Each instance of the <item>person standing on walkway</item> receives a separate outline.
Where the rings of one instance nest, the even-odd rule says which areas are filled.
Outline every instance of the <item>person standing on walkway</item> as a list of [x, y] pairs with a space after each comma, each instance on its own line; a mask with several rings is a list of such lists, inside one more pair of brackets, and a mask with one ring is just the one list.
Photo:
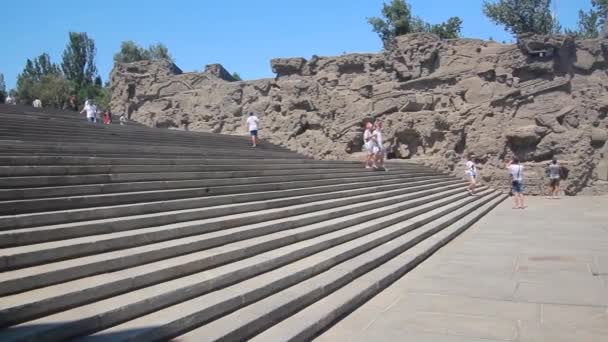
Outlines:
[[514, 199], [514, 209], [525, 209], [523, 190], [523, 167], [520, 163], [519, 158], [514, 158], [507, 163], [507, 168], [510, 174], [511, 178], [511, 186]]
[[256, 147], [258, 143], [258, 130], [259, 120], [257, 116], [255, 116], [253, 112], [250, 112], [247, 121], [248, 130], [250, 134], [252, 142], [252, 147]]
[[549, 186], [550, 186], [548, 197], [555, 199], [559, 199], [560, 185], [561, 171], [561, 167], [558, 163], [557, 159], [553, 158], [547, 169], [547, 173], [549, 177], [550, 182]]
[[477, 170], [473, 155], [467, 156], [467, 160], [465, 164], [465, 173], [469, 182], [469, 185], [467, 189], [470, 195], [473, 196], [477, 181]]
[[86, 114], [86, 117], [89, 122], [94, 123], [96, 122], [97, 109], [95, 105], [93, 104], [91, 100], [85, 100], [85, 105], [83, 109], [80, 113], [82, 114]]
[[40, 99], [35, 99], [33, 102], [33, 107], [36, 108], [42, 108], [42, 103]]
[[365, 126], [365, 130], [363, 135], [364, 145], [367, 152], [367, 156], [365, 166], [366, 169], [373, 168], [378, 168], [375, 164], [375, 160], [374, 151], [375, 143], [373, 139], [373, 125], [371, 122], [367, 122]]

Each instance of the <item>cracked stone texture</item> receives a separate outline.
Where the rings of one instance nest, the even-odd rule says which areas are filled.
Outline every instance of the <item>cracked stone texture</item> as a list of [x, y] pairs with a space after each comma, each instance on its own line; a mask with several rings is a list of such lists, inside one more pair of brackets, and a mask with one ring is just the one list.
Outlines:
[[260, 135], [272, 142], [320, 159], [345, 159], [362, 158], [362, 121], [379, 118], [385, 125], [385, 144], [390, 158], [412, 159], [463, 176], [463, 156], [472, 152], [478, 158], [481, 180], [497, 188], [508, 188], [509, 179], [503, 168], [505, 159], [515, 155], [525, 162], [526, 168], [525, 182], [527, 193], [541, 193], [546, 184], [545, 169], [549, 160], [556, 156], [568, 170], [568, 176], [562, 185], [567, 194], [595, 194], [608, 192], [608, 132], [608, 76], [607, 72], [608, 40], [577, 40], [564, 36], [521, 36], [518, 45], [505, 45], [490, 41], [470, 39], [442, 40], [430, 34], [412, 34], [399, 37], [393, 49], [377, 54], [347, 54], [335, 57], [279, 58], [271, 60], [271, 67], [277, 78], [235, 82], [221, 65], [208, 65], [204, 72], [184, 73], [174, 65], [165, 61], [117, 64], [111, 74], [112, 93], [112, 110], [116, 113], [127, 113], [130, 119], [154, 127], [246, 135], [245, 118], [249, 112], [255, 112], [261, 119]]

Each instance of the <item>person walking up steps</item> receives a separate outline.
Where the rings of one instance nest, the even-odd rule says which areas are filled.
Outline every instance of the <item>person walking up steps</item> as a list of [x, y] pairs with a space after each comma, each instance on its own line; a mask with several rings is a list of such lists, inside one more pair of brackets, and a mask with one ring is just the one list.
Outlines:
[[258, 129], [259, 119], [255, 116], [253, 112], [250, 112], [247, 121], [248, 130], [250, 134], [252, 141], [252, 147], [256, 147], [258, 143]]
[[477, 178], [477, 170], [476, 165], [474, 161], [474, 155], [473, 157], [472, 155], [467, 157], [467, 161], [465, 165], [465, 173], [469, 181], [469, 185], [467, 189], [470, 195], [473, 196]]
[[378, 167], [383, 169], [388, 172], [388, 169], [384, 166], [385, 154], [385, 150], [383, 145], [383, 141], [382, 130], [383, 126], [382, 122], [378, 122], [375, 124], [375, 128], [372, 134], [372, 139], [374, 142], [373, 152], [375, 156], [375, 163]]
[[511, 176], [511, 186], [514, 199], [514, 205], [513, 209], [524, 209], [525, 207], [524, 203], [523, 188], [523, 167], [517, 157], [513, 159], [507, 163], [507, 168]]
[[550, 188], [549, 192], [548, 197], [555, 199], [559, 199], [560, 185], [561, 171], [561, 167], [558, 163], [557, 159], [553, 158], [547, 169], [547, 173], [549, 177], [550, 183]]
[[367, 122], [365, 127], [366, 127], [363, 137], [365, 147], [367, 151], [367, 157], [365, 165], [365, 168], [369, 169], [370, 168], [378, 168], [375, 164], [374, 149], [375, 144], [373, 138], [373, 125], [371, 122]]

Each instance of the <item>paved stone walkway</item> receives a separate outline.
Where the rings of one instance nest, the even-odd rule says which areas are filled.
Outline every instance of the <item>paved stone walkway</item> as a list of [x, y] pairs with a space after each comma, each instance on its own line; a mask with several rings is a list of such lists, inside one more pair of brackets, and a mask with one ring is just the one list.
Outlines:
[[510, 201], [506, 201], [464, 233], [411, 272], [320, 336], [316, 341], [377, 341], [454, 342], [458, 341], [581, 342], [608, 341], [608, 197], [573, 197], [557, 200], [531, 198], [527, 210], [512, 210]]

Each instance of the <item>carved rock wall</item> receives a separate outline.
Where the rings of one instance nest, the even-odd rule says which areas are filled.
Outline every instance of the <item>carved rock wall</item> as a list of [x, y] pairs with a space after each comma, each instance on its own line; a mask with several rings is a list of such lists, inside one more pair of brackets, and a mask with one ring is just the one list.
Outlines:
[[482, 180], [498, 188], [508, 187], [508, 177], [503, 168], [505, 159], [515, 155], [524, 161], [527, 168], [527, 191], [540, 194], [543, 184], [544, 170], [550, 158], [557, 157], [569, 170], [565, 185], [566, 193], [597, 193], [596, 189], [606, 189], [608, 154], [606, 150], [608, 101], [608, 40], [575, 41], [569, 37], [522, 36], [517, 45], [506, 45], [474, 39], [442, 40], [428, 33], [399, 36], [393, 50], [378, 54], [349, 54], [336, 57], [280, 58], [270, 61], [277, 78], [235, 82], [221, 75], [230, 75], [219, 65], [200, 73], [183, 73], [173, 64], [166, 62], [140, 62], [116, 65], [112, 73], [112, 110], [116, 113], [125, 112], [132, 119], [149, 126], [214, 132], [228, 134], [246, 134], [245, 119], [249, 111], [258, 114], [262, 122], [260, 134], [271, 141], [320, 159], [358, 158], [362, 147], [361, 123], [365, 120], [382, 120], [385, 125], [385, 139], [390, 158], [414, 159], [462, 175], [464, 154], [475, 154], [479, 161]]

